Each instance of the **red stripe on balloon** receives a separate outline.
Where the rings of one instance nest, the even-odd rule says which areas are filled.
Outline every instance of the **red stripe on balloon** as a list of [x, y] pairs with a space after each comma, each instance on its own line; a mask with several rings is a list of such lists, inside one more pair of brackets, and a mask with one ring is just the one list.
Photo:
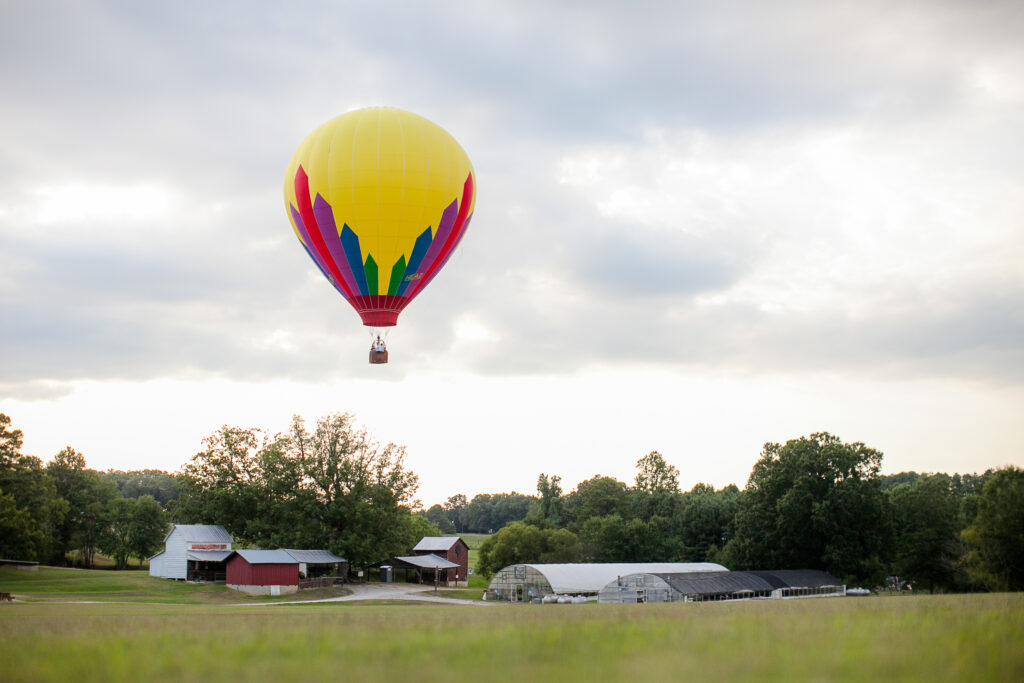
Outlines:
[[308, 177], [300, 164], [295, 177], [295, 192], [299, 213], [310, 237], [311, 242], [323, 261], [328, 267], [351, 301], [353, 294], [346, 283], [343, 275], [333, 259], [319, 229], [310, 199]]
[[456, 221], [443, 246], [434, 261], [412, 291], [407, 291], [406, 295], [410, 300], [419, 293], [433, 277], [436, 272], [442, 267], [459, 242], [467, 224], [466, 221], [469, 213], [469, 209], [473, 202], [474, 190], [473, 175], [469, 173], [464, 185], [464, 189], [458, 215]]

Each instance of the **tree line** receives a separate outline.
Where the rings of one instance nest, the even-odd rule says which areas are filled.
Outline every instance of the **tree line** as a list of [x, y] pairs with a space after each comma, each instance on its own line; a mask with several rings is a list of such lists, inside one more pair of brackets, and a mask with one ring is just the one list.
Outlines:
[[[486, 575], [508, 564], [527, 562], [642, 562], [646, 561], [717, 562], [733, 570], [801, 568], [826, 570], [850, 585], [907, 585], [931, 591], [1016, 590], [1024, 589], [1024, 471], [1015, 467], [963, 475], [905, 473], [881, 476], [882, 453], [861, 443], [845, 443], [829, 433], [816, 433], [784, 443], [766, 443], [743, 490], [731, 485], [717, 490], [703, 483], [684, 493], [679, 488], [679, 472], [655, 450], [638, 461], [634, 486], [599, 474], [564, 494], [559, 476], [542, 474], [525, 516], [507, 524], [483, 543], [477, 570]], [[462, 511], [455, 496], [444, 508], [453, 526]]]
[[155, 470], [98, 472], [87, 467], [84, 456], [68, 446], [45, 464], [37, 457], [21, 454], [22, 434], [0, 413], [0, 556], [90, 567], [99, 551], [123, 568], [131, 557], [145, 559], [160, 549], [170, 522], [223, 525], [241, 546], [325, 548], [347, 558], [355, 568], [407, 552], [421, 536], [445, 533], [493, 533], [482, 545], [476, 570], [483, 575], [518, 562], [632, 562], [649, 561], [716, 562], [733, 569], [825, 569], [851, 585], [880, 585], [890, 576], [928, 590], [1024, 589], [1024, 471], [1012, 466], [979, 474], [880, 474], [882, 453], [861, 443], [845, 443], [827, 432], [764, 446], [743, 490], [732, 484], [720, 489], [702, 483], [681, 492], [678, 471], [656, 450], [638, 459], [633, 485], [598, 474], [565, 493], [560, 476], [540, 473], [535, 496], [516, 493], [457, 495], [424, 511], [413, 498], [419, 478], [405, 466], [404, 447], [373, 442], [348, 413], [324, 416], [311, 431], [297, 415], [286, 434], [225, 426], [205, 439], [202, 448], [174, 475]]
[[[87, 468], [84, 456], [67, 446], [44, 465], [39, 457], [21, 454], [23, 433], [11, 428], [10, 417], [0, 413], [0, 556], [60, 565], [76, 562], [86, 567], [94, 567], [97, 550], [113, 559], [117, 568], [124, 568], [132, 556], [141, 562], [160, 548], [167, 529], [167, 518], [160, 500], [153, 495], [174, 486], [174, 476], [153, 471], [130, 473], [113, 471], [105, 473]], [[141, 485], [145, 479], [152, 485]]]

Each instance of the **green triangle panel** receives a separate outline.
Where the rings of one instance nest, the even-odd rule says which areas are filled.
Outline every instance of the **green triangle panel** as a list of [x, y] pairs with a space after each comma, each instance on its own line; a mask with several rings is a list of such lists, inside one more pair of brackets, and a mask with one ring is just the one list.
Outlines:
[[390, 280], [387, 294], [390, 296], [395, 296], [402, 282], [406, 268], [406, 263], [404, 253], [394, 265], [391, 270]]
[[371, 255], [368, 255], [365, 265], [365, 271], [368, 291], [371, 295], [375, 295], [379, 293], [378, 286], [378, 267]]

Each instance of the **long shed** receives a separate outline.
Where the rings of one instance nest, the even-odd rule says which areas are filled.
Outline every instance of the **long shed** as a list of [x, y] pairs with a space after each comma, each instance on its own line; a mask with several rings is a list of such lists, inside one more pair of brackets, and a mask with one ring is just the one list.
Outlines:
[[178, 524], [173, 526], [165, 538], [165, 549], [149, 558], [149, 571], [151, 576], [171, 579], [212, 581], [224, 580], [225, 568], [224, 562], [231, 553], [233, 542], [231, 535], [221, 525], [190, 525]]
[[802, 597], [841, 596], [845, 594], [845, 586], [835, 577], [825, 572], [816, 570], [776, 570], [772, 571], [699, 572], [681, 573], [641, 572], [617, 577], [602, 588], [598, 596], [598, 603], [695, 602], [748, 599], [782, 599]]
[[486, 591], [486, 599], [518, 602], [542, 599], [548, 595], [575, 595], [592, 596], [597, 594], [610, 582], [621, 576], [639, 573], [726, 572], [726, 567], [713, 563], [702, 562], [698, 563], [584, 563], [562, 564], [518, 564], [507, 566], [494, 574]]
[[261, 550], [241, 549], [231, 554], [226, 563], [226, 582], [229, 588], [255, 595], [279, 595], [298, 592], [299, 578], [299, 562], [287, 552], [283, 550]]

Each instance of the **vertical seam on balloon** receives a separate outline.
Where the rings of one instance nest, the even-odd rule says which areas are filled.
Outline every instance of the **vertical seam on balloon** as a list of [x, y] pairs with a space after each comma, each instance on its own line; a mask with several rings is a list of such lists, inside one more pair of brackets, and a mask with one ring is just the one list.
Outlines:
[[[383, 136], [384, 109], [378, 110], [377, 133], [376, 186], [376, 237], [375, 244], [380, 246], [381, 240], [381, 143]], [[370, 256], [369, 249], [366, 256]], [[377, 295], [379, 290], [372, 294]]]

